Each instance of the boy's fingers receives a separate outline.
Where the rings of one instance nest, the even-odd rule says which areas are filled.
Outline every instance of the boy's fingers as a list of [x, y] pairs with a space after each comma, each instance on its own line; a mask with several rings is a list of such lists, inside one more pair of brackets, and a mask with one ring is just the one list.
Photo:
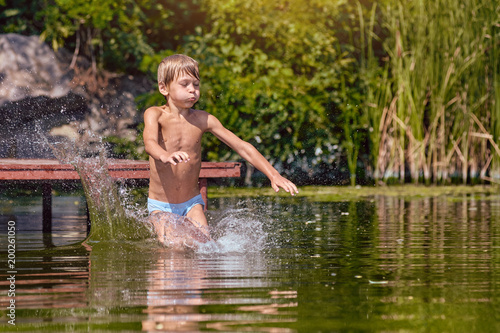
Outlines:
[[184, 152], [176, 152], [171, 155], [170, 160], [173, 165], [177, 165], [177, 163], [179, 163], [183, 161], [186, 162], [190, 160], [188, 154]]
[[293, 196], [298, 193], [298, 191], [297, 187], [292, 183], [290, 182], [286, 184], [286, 187], [283, 187], [285, 190]]
[[180, 161], [185, 161], [186, 163], [189, 159], [189, 155], [187, 153], [183, 152], [179, 152]]
[[279, 187], [276, 183], [272, 183], [271, 185], [275, 192], [279, 192]]
[[288, 181], [289, 182], [278, 183], [274, 183], [273, 182], [272, 187], [275, 191], [275, 192], [279, 192], [279, 188], [281, 187], [282, 188], [288, 193], [289, 193], [293, 196], [298, 193], [298, 190], [296, 186], [292, 183]]

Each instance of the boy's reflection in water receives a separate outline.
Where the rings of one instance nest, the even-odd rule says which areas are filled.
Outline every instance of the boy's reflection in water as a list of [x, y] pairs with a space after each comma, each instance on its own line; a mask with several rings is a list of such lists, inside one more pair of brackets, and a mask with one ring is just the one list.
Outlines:
[[196, 260], [193, 260], [193, 253], [166, 249], [163, 258], [159, 258], [153, 268], [154, 271], [148, 274], [147, 309], [144, 311], [148, 314], [148, 318], [142, 322], [142, 328], [146, 331], [196, 331], [200, 330], [199, 323], [207, 319], [205, 316], [199, 313], [199, 306], [207, 303], [202, 297], [202, 291], [208, 287], [207, 271], [197, 264]]
[[[283, 332], [294, 332], [285, 328], [275, 328], [276, 323], [296, 322], [297, 294], [296, 290], [277, 290], [269, 285], [269, 281], [266, 277], [266, 262], [261, 256], [223, 255], [217, 258], [201, 258], [193, 251], [178, 251], [164, 248], [157, 256], [156, 262], [147, 273], [147, 308], [144, 312], [148, 314], [148, 318], [141, 323], [144, 331], [192, 332], [208, 329], [230, 331], [242, 325], [258, 325], [262, 329], [267, 324], [269, 330], [277, 329]], [[204, 313], [203, 305], [230, 306], [232, 303], [234, 308], [225, 313]]]

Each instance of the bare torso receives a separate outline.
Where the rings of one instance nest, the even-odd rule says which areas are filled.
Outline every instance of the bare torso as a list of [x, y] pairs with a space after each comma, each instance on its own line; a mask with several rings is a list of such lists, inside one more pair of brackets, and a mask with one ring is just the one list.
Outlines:
[[172, 203], [182, 203], [192, 198], [200, 193], [198, 182], [201, 165], [201, 138], [207, 127], [207, 112], [190, 109], [186, 115], [175, 115], [168, 112], [168, 108], [160, 108], [161, 113], [158, 119], [158, 144], [169, 153], [180, 151], [186, 152], [189, 156], [189, 161], [185, 162], [181, 162], [176, 165], [166, 164], [160, 161], [150, 157], [150, 173], [149, 196], [152, 199]]

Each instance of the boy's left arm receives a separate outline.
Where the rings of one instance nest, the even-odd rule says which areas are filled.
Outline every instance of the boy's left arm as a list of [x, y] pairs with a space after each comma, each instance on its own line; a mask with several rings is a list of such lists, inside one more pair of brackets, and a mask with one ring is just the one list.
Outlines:
[[208, 122], [208, 130], [235, 151], [243, 158], [252, 164], [256, 168], [265, 174], [271, 182], [272, 187], [277, 193], [281, 187], [282, 188], [293, 196], [293, 195], [298, 194], [298, 190], [295, 184], [282, 176], [279, 173], [254, 146], [238, 137], [233, 133], [224, 127], [216, 117], [209, 115]]

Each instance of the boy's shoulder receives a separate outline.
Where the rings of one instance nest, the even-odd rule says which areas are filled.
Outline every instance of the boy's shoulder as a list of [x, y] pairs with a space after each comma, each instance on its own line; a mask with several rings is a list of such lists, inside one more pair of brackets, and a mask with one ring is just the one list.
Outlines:
[[148, 108], [147, 108], [144, 113], [144, 117], [155, 116], [160, 116], [162, 113], [162, 107], [160, 106], [153, 106]]

